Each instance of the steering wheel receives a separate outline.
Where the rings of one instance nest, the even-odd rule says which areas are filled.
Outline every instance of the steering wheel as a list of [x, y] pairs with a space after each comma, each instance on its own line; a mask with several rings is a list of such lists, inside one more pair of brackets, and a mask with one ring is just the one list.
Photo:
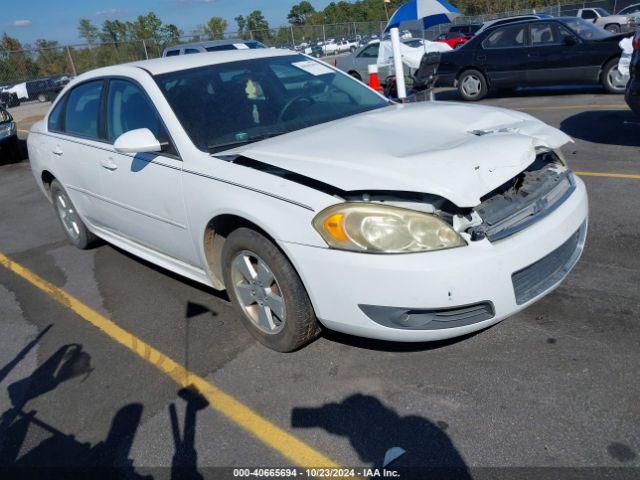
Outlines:
[[306, 95], [300, 95], [293, 98], [284, 105], [278, 116], [277, 123], [281, 123], [289, 109], [295, 104], [301, 102], [306, 102], [309, 106], [316, 102], [310, 96]]

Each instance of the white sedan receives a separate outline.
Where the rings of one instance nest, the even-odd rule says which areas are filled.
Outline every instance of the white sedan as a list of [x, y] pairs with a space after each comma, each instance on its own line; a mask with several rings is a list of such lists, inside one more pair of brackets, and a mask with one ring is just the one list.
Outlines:
[[394, 104], [339, 70], [294, 52], [262, 49], [208, 53], [145, 61], [95, 70], [79, 76], [64, 89], [44, 120], [34, 125], [27, 140], [34, 178], [53, 204], [69, 240], [79, 248], [89, 248], [99, 238], [169, 270], [228, 293], [243, 323], [260, 342], [277, 351], [293, 351], [316, 337], [323, 327], [370, 338], [412, 342], [444, 339], [483, 329], [521, 310], [556, 288], [575, 264], [584, 247], [587, 224], [587, 198], [584, 183], [570, 172], [558, 149], [570, 140], [565, 134], [527, 115], [502, 109], [452, 103]]

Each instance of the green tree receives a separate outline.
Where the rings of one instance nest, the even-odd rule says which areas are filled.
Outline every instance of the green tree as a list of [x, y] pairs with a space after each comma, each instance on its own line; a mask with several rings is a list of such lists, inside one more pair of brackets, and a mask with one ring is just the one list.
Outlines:
[[176, 25], [172, 24], [167, 24], [162, 27], [162, 34], [164, 43], [173, 44], [179, 43], [181, 36], [182, 38], [183, 32]]
[[128, 30], [130, 31], [132, 39], [137, 40], [145, 40], [150, 39], [159, 43], [164, 39], [163, 23], [154, 12], [150, 12], [147, 14], [138, 16], [134, 22], [128, 23]]
[[35, 46], [37, 51], [37, 57], [35, 62], [37, 66], [39, 76], [54, 76], [72, 73], [66, 52], [56, 41], [42, 39], [38, 39]]
[[236, 16], [234, 19], [237, 25], [238, 31], [238, 33], [241, 37], [244, 32], [246, 27], [246, 22], [245, 18], [241, 15]]
[[100, 38], [102, 42], [123, 42], [127, 40], [127, 25], [119, 20], [105, 20], [103, 23], [100, 34]]
[[91, 21], [87, 19], [81, 19], [79, 23], [78, 30], [79, 37], [84, 39], [91, 45], [97, 42], [99, 38], [99, 29], [91, 23]]
[[309, 1], [304, 0], [299, 3], [292, 6], [287, 18], [290, 23], [295, 26], [301, 26], [306, 24], [308, 20], [315, 12], [314, 8]]
[[254, 39], [264, 42], [269, 40], [271, 36], [270, 34], [268, 21], [265, 18], [260, 10], [253, 10], [246, 18], [246, 29], [252, 33]]
[[220, 17], [211, 17], [205, 25], [204, 24], [203, 31], [205, 35], [207, 35], [211, 39], [220, 39], [224, 38], [224, 33], [228, 26], [228, 24], [226, 20]]
[[38, 77], [38, 68], [28, 52], [24, 51], [22, 44], [16, 39], [4, 33], [0, 42], [0, 50], [4, 50], [0, 54], [0, 82], [7, 82], [22, 81], [33, 78]]

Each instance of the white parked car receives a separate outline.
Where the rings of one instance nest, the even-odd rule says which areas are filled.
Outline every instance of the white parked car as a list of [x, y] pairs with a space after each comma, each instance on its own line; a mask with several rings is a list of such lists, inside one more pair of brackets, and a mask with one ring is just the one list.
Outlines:
[[151, 60], [99, 69], [79, 76], [65, 88], [44, 120], [33, 125], [27, 142], [35, 179], [52, 203], [70, 241], [79, 248], [88, 248], [98, 237], [169, 270], [215, 288], [226, 289], [242, 321], [255, 337], [272, 349], [290, 352], [314, 338], [323, 327], [371, 338], [412, 342], [444, 339], [486, 328], [521, 310], [556, 288], [577, 261], [584, 246], [587, 224], [587, 197], [584, 183], [570, 172], [557, 149], [571, 139], [561, 132], [526, 114], [491, 107], [450, 103], [394, 104], [341, 71], [292, 51], [260, 49], [218, 52]]

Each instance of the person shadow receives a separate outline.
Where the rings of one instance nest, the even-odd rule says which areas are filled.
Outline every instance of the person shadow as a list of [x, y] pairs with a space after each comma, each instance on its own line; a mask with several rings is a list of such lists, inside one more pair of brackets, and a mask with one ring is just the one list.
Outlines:
[[[106, 439], [95, 444], [79, 441], [74, 435], [65, 433], [51, 424], [39, 418], [37, 410], [27, 408], [29, 402], [51, 392], [64, 382], [77, 377], [88, 376], [93, 370], [90, 356], [79, 343], [62, 346], [28, 376], [9, 385], [7, 389], [11, 405], [0, 417], [0, 478], [70, 479], [75, 478], [125, 478], [147, 480], [152, 477], [140, 476], [134, 471], [133, 462], [129, 457], [135, 434], [139, 426], [144, 406], [138, 403], [132, 403], [120, 408], [113, 418]], [[19, 364], [48, 331], [49, 327], [22, 349], [13, 360], [0, 369], [3, 379]], [[34, 446], [26, 445], [25, 441], [31, 429], [37, 430], [36, 437], [47, 437]]]
[[374, 396], [362, 394], [355, 394], [338, 403], [330, 403], [317, 408], [305, 408], [297, 407], [292, 410], [291, 421], [292, 428], [323, 428], [329, 433], [347, 438], [363, 463], [379, 469], [385, 468], [398, 471], [402, 479], [450, 479], [471, 480], [471, 475], [462, 457], [445, 431], [448, 427], [444, 422], [434, 423], [422, 417], [413, 415], [401, 416]]
[[196, 416], [198, 411], [205, 409], [210, 403], [199, 393], [195, 387], [188, 387], [178, 391], [178, 396], [182, 398], [186, 403], [186, 408], [184, 426], [183, 432], [180, 429], [176, 406], [173, 402], [169, 407], [169, 413], [173, 435], [175, 452], [172, 460], [171, 477], [172, 480], [200, 480], [204, 478], [199, 472], [197, 466], [197, 452], [195, 447]]

